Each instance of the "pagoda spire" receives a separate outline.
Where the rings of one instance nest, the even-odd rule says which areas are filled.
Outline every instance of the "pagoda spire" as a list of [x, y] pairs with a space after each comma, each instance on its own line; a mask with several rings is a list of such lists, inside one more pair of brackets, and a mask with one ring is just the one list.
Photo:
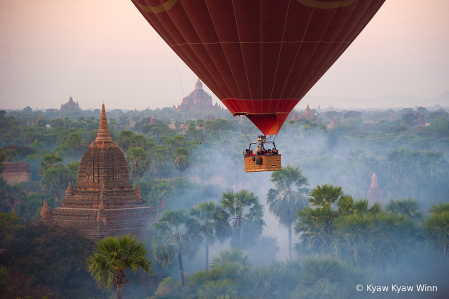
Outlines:
[[377, 175], [374, 173], [373, 172], [371, 185], [368, 193], [367, 198], [369, 201], [369, 205], [370, 207], [375, 203], [383, 204], [383, 199], [382, 192], [378, 185], [377, 179]]
[[71, 188], [71, 184], [69, 181], [68, 189], [67, 187], [66, 193], [68, 196], [73, 194], [73, 189]]
[[113, 141], [110, 135], [109, 129], [108, 128], [108, 124], [105, 110], [105, 106], [103, 103], [100, 119], [99, 129], [97, 135], [97, 137], [95, 141], [97, 144], [109, 144], [113, 143]]
[[140, 196], [141, 192], [139, 185], [139, 184], [137, 181], [136, 187], [134, 193], [136, 195]]
[[43, 208], [42, 206], [41, 215], [43, 220], [49, 220], [51, 216], [51, 214], [48, 208], [48, 205], [45, 199], [44, 198]]

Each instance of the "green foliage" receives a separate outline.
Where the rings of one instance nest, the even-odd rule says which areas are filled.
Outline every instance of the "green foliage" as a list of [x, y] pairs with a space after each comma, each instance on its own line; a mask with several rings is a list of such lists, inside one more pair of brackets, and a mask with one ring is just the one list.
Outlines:
[[36, 126], [39, 127], [44, 128], [46, 127], [46, 123], [44, 119], [39, 119], [41, 120], [37, 121]]
[[190, 165], [190, 155], [189, 151], [185, 148], [181, 147], [178, 147], [174, 152], [172, 156], [172, 162], [174, 166], [175, 170], [179, 171], [181, 174], [181, 178], [182, 176], [182, 172], [186, 170]]
[[168, 155], [168, 150], [163, 146], [156, 146], [153, 150], [152, 159], [154, 167], [158, 174], [158, 179], [161, 180], [162, 172], [166, 171], [169, 156]]
[[380, 267], [385, 267], [389, 262], [400, 260], [411, 247], [411, 239], [414, 227], [411, 222], [407, 221], [406, 217], [392, 214], [377, 213], [375, 214], [356, 214], [341, 216], [335, 220], [336, 230], [333, 236], [333, 244], [334, 252], [350, 262], [363, 266]]
[[176, 281], [171, 277], [166, 277], [159, 285], [157, 290], [154, 294], [154, 295], [149, 298], [154, 299], [177, 299], [182, 297], [181, 288], [181, 283], [177, 281]]
[[175, 257], [175, 253], [185, 254], [192, 258], [196, 255], [198, 248], [201, 243], [202, 239], [199, 234], [200, 232], [198, 223], [193, 219], [189, 217], [185, 209], [180, 209], [176, 210], [168, 210], [163, 213], [159, 219], [153, 226], [157, 233], [157, 235], [154, 239], [153, 243], [155, 259], [165, 267], [171, 263]]
[[21, 200], [20, 204], [17, 209], [17, 213], [23, 219], [28, 222], [36, 222], [40, 219], [41, 215], [40, 213], [45, 199], [47, 203], [50, 210], [55, 206], [55, 199], [49, 194], [43, 194], [35, 192], [36, 193], [31, 193], [26, 196]]
[[197, 291], [199, 298], [203, 299], [210, 298], [224, 299], [233, 298], [238, 294], [237, 285], [235, 282], [229, 279], [223, 279], [225, 280], [212, 281], [208, 281], [201, 286]]
[[230, 243], [232, 247], [246, 248], [251, 244], [262, 234], [263, 227], [265, 223], [263, 219], [263, 208], [254, 192], [250, 192], [246, 190], [242, 190], [236, 193], [230, 190], [222, 194], [222, 199], [220, 202], [223, 208], [220, 212], [219, 217], [221, 220], [227, 223], [227, 225], [223, 226], [223, 230], [231, 239]]
[[126, 154], [126, 158], [128, 163], [128, 168], [131, 176], [138, 181], [139, 178], [143, 177], [144, 174], [149, 170], [151, 165], [151, 161], [150, 161], [147, 153], [140, 147], [136, 147], [134, 148], [130, 148]]
[[418, 210], [418, 203], [416, 200], [407, 198], [406, 199], [398, 200], [391, 199], [388, 203], [385, 208], [386, 213], [390, 212], [394, 214], [403, 215], [408, 216], [406, 217], [414, 221], [418, 221], [422, 220], [424, 216], [422, 212]]
[[295, 292], [293, 293], [292, 298], [357, 298], [362, 297], [361, 292], [357, 292], [355, 286], [358, 284], [362, 284], [367, 281], [367, 273], [351, 267], [339, 260], [326, 255], [325, 257], [311, 257], [304, 259], [301, 263], [303, 276]]
[[95, 250], [92, 256], [87, 259], [87, 269], [97, 283], [99, 287], [109, 288], [113, 285], [117, 287], [117, 297], [120, 298], [120, 293], [121, 285], [128, 281], [125, 271], [129, 269], [136, 273], [142, 269], [147, 272], [149, 277], [152, 273], [152, 268], [151, 263], [147, 258], [148, 252], [143, 243], [130, 234], [120, 237], [107, 237], [101, 241], [97, 242]]
[[214, 202], [205, 202], [203, 203], [199, 203], [195, 206], [190, 208], [189, 215], [196, 220], [199, 226], [200, 233], [205, 240], [206, 250], [206, 265], [205, 269], [208, 270], [208, 262], [209, 246], [212, 246], [219, 237], [223, 243], [225, 235], [219, 233], [223, 230], [222, 228], [227, 224], [223, 220], [219, 218], [220, 211], [220, 207], [216, 206]]
[[337, 201], [344, 194], [341, 187], [336, 187], [332, 185], [328, 184], [323, 184], [325, 185], [319, 186], [319, 185], [310, 191], [310, 196], [309, 201], [312, 206], [319, 207], [330, 206]]
[[19, 202], [20, 202], [26, 198], [26, 195], [22, 188], [20, 184], [13, 185], [9, 185], [1, 176], [0, 179], [0, 212], [10, 212], [15, 205]]
[[431, 210], [431, 216], [424, 221], [424, 227], [425, 235], [434, 245], [437, 249], [445, 254], [447, 254], [449, 247], [449, 204], [440, 203], [439, 205], [432, 205]]
[[94, 241], [81, 236], [72, 228], [65, 228], [42, 225], [19, 225], [19, 217], [13, 214], [0, 214], [0, 242], [2, 249], [0, 256], [0, 267], [6, 268], [8, 272], [7, 280], [10, 288], [5, 289], [7, 298], [15, 298], [23, 296], [38, 295], [42, 296], [50, 293], [54, 294], [53, 298], [87, 298], [92, 295], [97, 296], [95, 286], [89, 278], [89, 274], [85, 270], [85, 260], [89, 255], [94, 245]]
[[59, 197], [58, 194], [58, 190], [64, 190], [68, 185], [71, 178], [70, 173], [65, 167], [61, 166], [57, 167], [52, 167], [47, 169], [43, 175], [42, 179], [41, 184], [43, 188], [52, 192], [52, 196], [55, 198]]
[[40, 175], [44, 175], [44, 174], [48, 169], [63, 166], [60, 164], [58, 164], [63, 162], [63, 160], [59, 155], [55, 154], [47, 154], [43, 156], [42, 161], [40, 167], [39, 173]]
[[7, 162], [7, 157], [8, 159], [7, 152], [2, 148], [0, 148], [0, 174], [4, 171], [5, 167], [4, 162]]
[[75, 148], [81, 145], [82, 138], [79, 132], [73, 132], [68, 135], [67, 144], [75, 150]]

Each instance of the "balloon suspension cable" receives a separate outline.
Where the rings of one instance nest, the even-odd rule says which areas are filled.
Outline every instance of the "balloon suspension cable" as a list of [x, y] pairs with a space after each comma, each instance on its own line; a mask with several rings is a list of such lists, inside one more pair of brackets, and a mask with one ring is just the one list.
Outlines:
[[[178, 76], [181, 88], [183, 96], [183, 98], [185, 98], [185, 94], [183, 88], [182, 82], [180, 76], [179, 70], [177, 65], [175, 53], [173, 52], [172, 52], [174, 59], [175, 64]], [[187, 106], [187, 110], [189, 115], [189, 120], [191, 120], [189, 108]]]
[[[200, 143], [196, 143], [198, 144], [202, 144], [203, 138], [203, 128], [204, 124], [203, 113], [202, 106], [203, 102], [203, 98], [201, 101], [201, 126], [200, 128], [201, 132]], [[203, 67], [204, 68], [203, 58], [204, 54], [204, 45], [202, 48], [201, 60], [201, 64]]]
[[246, 132], [243, 128], [242, 126], [241, 129], [247, 139], [248, 139], [249, 143], [251, 143], [251, 141], [248, 136]]

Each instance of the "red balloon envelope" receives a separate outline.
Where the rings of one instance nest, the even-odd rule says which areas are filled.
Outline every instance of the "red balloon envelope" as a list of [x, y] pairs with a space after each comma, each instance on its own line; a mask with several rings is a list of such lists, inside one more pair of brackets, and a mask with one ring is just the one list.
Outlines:
[[291, 111], [296, 105], [342, 54], [354, 40], [381, 7], [385, 0], [132, 0], [140, 12], [165, 41], [227, 107], [233, 115], [245, 115], [266, 135], [277, 134]]

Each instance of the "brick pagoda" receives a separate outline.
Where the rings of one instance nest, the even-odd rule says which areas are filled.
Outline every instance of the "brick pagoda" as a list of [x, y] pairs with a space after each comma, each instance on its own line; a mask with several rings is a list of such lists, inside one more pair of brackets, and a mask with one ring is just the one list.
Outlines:
[[129, 178], [127, 163], [122, 151], [112, 139], [109, 132], [104, 103], [102, 109], [99, 128], [96, 140], [89, 147], [84, 154], [80, 163], [78, 178], [78, 183], [74, 189], [69, 183], [66, 194], [61, 206], [50, 211], [42, 214], [41, 222], [48, 223], [55, 223], [62, 226], [74, 226], [85, 235], [100, 238], [107, 236], [121, 235], [128, 233], [137, 234], [144, 228], [148, 226], [149, 222], [155, 215], [154, 208], [146, 207], [141, 196], [139, 185], [133, 190]]
[[367, 197], [369, 204], [370, 208], [372, 206], [376, 203], [383, 204], [383, 199], [382, 192], [379, 187], [377, 181], [377, 175], [374, 173], [372, 176], [372, 181]]

